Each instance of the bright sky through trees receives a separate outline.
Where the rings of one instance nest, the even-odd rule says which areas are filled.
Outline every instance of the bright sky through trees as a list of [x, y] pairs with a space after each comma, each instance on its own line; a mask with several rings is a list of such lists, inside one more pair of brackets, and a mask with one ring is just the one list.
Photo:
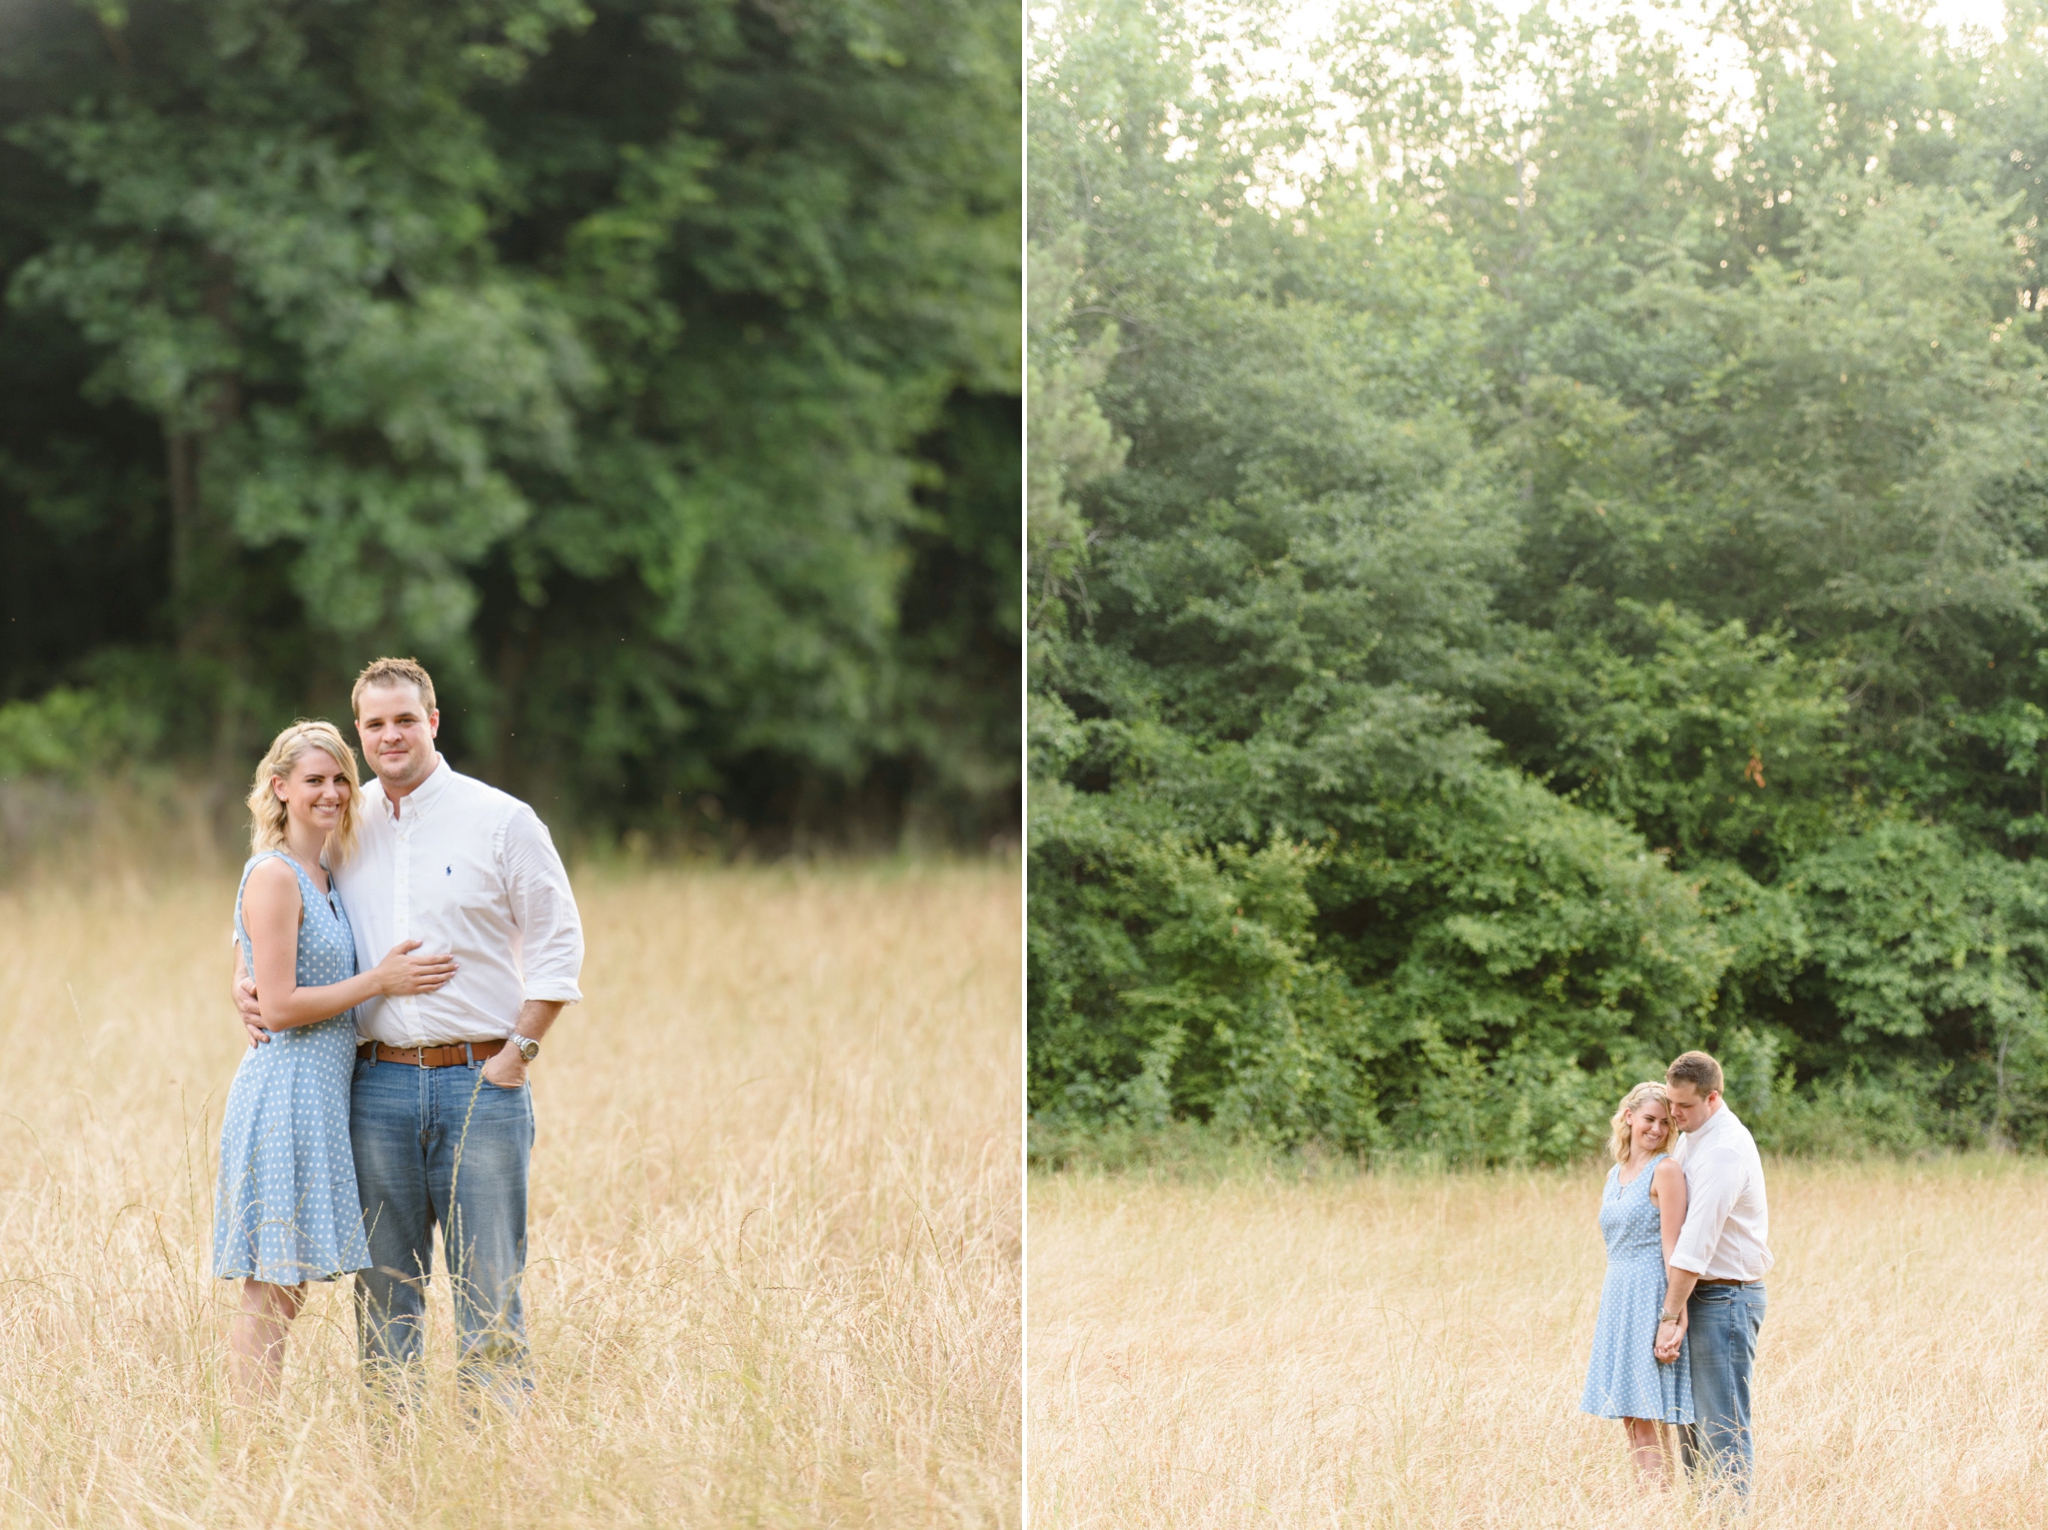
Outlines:
[[[1266, 201], [1275, 206], [1297, 206], [1303, 194], [1299, 183], [1325, 165], [1348, 170], [1359, 162], [1361, 145], [1356, 104], [1332, 83], [1331, 54], [1348, 18], [1385, 8], [1350, 0], [1292, 0], [1286, 5], [1208, 0], [1185, 8], [1208, 37], [1207, 59], [1228, 62], [1244, 93], [1304, 91], [1316, 104], [1310, 109], [1316, 129], [1305, 146], [1291, 154], [1269, 157], [1262, 166]], [[1567, 0], [1550, 8], [1556, 15], [1590, 19], [1631, 13], [1649, 33], [1674, 39], [1717, 108], [1715, 116], [1750, 117], [1749, 81], [1740, 47], [1711, 24], [1712, 7], [1695, 0]], [[1960, 41], [1972, 30], [2004, 38], [2005, 0], [1932, 0], [1924, 14]], [[1032, 6], [1033, 31], [1040, 47], [1056, 32], [1061, 5]], [[1532, 9], [1532, 0], [1503, 0], [1501, 13], [1518, 19]]]

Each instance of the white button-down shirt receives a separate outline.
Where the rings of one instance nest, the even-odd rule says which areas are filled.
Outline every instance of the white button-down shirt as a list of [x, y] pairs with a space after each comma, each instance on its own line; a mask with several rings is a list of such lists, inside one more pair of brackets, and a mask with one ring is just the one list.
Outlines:
[[371, 999], [356, 1009], [359, 1036], [405, 1047], [498, 1039], [510, 1034], [523, 1000], [578, 1001], [583, 942], [579, 916], [567, 876], [547, 829], [525, 803], [453, 769], [437, 755], [435, 768], [394, 812], [378, 780], [366, 785], [357, 853], [333, 875], [354, 932], [358, 961], [368, 971], [402, 940], [419, 939], [423, 952], [455, 954], [459, 971], [433, 994]]
[[1759, 1280], [1775, 1261], [1768, 1247], [1768, 1213], [1763, 1168], [1752, 1134], [1725, 1104], [1698, 1129], [1684, 1134], [1674, 1156], [1685, 1172], [1688, 1192], [1687, 1214], [1670, 1260], [1672, 1266], [1710, 1279]]

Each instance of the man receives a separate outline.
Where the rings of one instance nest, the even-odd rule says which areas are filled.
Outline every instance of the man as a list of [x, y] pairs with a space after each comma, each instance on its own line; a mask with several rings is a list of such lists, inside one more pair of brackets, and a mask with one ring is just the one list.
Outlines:
[[1752, 1480], [1751, 1379], [1757, 1338], [1766, 1307], [1762, 1278], [1774, 1261], [1767, 1245], [1768, 1218], [1763, 1169], [1752, 1135], [1722, 1099], [1723, 1073], [1715, 1058], [1690, 1050], [1669, 1064], [1666, 1080], [1673, 1124], [1686, 1134], [1675, 1154], [1686, 1174], [1688, 1197], [1686, 1216], [1670, 1260], [1670, 1276], [1654, 1347], [1659, 1361], [1675, 1360], [1682, 1340], [1689, 1334], [1691, 1381], [1697, 1422], [1681, 1432], [1686, 1469], [1726, 1481], [1747, 1498]]
[[[547, 830], [528, 805], [450, 768], [435, 748], [439, 719], [432, 679], [414, 660], [381, 658], [364, 668], [352, 692], [357, 733], [375, 780], [365, 787], [359, 849], [334, 875], [364, 969], [407, 938], [455, 956], [455, 976], [432, 994], [371, 1000], [357, 1010], [358, 1048], [349, 1121], [372, 1267], [358, 1273], [355, 1295], [360, 1357], [368, 1379], [404, 1381], [423, 1357], [425, 1288], [432, 1273], [432, 1227], [442, 1226], [465, 1382], [514, 1406], [531, 1386], [520, 1287], [525, 1262], [528, 1171], [534, 1127], [527, 1077], [542, 1041], [565, 1003], [578, 1000], [583, 944], [576, 904]], [[245, 1024], [259, 1021], [253, 990], [244, 979], [235, 990]]]

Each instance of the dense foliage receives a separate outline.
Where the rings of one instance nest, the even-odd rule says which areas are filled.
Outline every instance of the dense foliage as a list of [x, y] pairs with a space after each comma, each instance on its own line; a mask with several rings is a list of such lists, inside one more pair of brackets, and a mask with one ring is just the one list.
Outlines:
[[1196, 1119], [1261, 1136], [1514, 1161], [1587, 1151], [1621, 1089], [1688, 1044], [1721, 1053], [1735, 1104], [1779, 1146], [2044, 1140], [2048, 1133], [2048, 343], [2036, 305], [2048, 135], [2048, 30], [2016, 10], [2008, 42], [1948, 36], [1901, 10], [1823, 0], [1731, 5], [1695, 34], [1647, 8], [1614, 18], [1358, 3], [1295, 75], [1255, 67], [1286, 11], [1070, 0], [1047, 23], [1030, 76], [1030, 1058], [1034, 1118], [1049, 1139]]
[[920, 836], [980, 845], [1018, 814], [1020, 381], [1017, 12], [992, 0], [132, 0], [25, 0], [0, 14], [0, 772], [87, 773], [123, 758], [182, 759], [239, 774], [275, 724], [301, 710], [342, 716], [353, 669], [376, 652], [416, 652], [438, 672], [455, 758], [598, 829]]

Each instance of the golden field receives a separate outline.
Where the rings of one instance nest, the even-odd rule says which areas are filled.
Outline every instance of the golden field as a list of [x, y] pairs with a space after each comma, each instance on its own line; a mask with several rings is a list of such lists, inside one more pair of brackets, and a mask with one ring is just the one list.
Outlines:
[[588, 946], [584, 1003], [565, 1012], [536, 1068], [528, 1307], [540, 1392], [522, 1418], [470, 1424], [453, 1397], [446, 1279], [433, 1291], [435, 1392], [419, 1420], [396, 1430], [365, 1407], [356, 1383], [346, 1286], [316, 1286], [291, 1340], [283, 1398], [273, 1407], [236, 1409], [224, 1383], [225, 1318], [233, 1289], [207, 1273], [220, 1109], [244, 1042], [225, 999], [233, 878], [101, 877], [89, 891], [49, 884], [0, 892], [0, 1526], [1009, 1526], [1018, 1523], [1020, 1456], [1019, 888], [1014, 866], [594, 874], [577, 878]]
[[[1728, 1522], [1684, 1496], [1644, 1496], [1623, 1456], [1620, 1425], [1577, 1412], [1605, 1260], [1596, 1220], [1601, 1168], [1569, 1173], [1256, 1175], [1194, 1183], [1077, 1173], [1033, 1177], [1030, 1189], [1028, 1386], [1029, 1512], [1034, 1530], [1159, 1527], [1680, 1527]], [[1770, 1165], [1774, 1268], [1757, 1369], [1758, 1480], [1752, 1530], [1939, 1527], [1975, 1530], [2048, 1524], [2048, 1166], [1987, 1156], [1908, 1165]]]

